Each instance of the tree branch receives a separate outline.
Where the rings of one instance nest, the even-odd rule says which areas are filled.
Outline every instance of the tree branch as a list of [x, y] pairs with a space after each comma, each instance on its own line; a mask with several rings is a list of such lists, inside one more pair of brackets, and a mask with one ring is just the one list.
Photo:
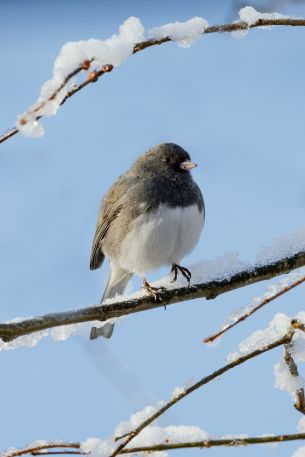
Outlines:
[[[290, 374], [294, 377], [298, 377], [299, 375], [298, 369], [296, 364], [293, 358], [291, 352], [292, 344], [291, 342], [287, 344], [285, 344], [284, 360], [289, 370]], [[296, 400], [294, 406], [297, 410], [303, 414], [305, 414], [305, 403], [304, 390], [305, 389], [301, 388], [295, 392], [296, 398]]]
[[[174, 443], [162, 443], [150, 446], [136, 447], [123, 449], [120, 453], [121, 454], [145, 452], [162, 451], [187, 448], [207, 448], [219, 446], [243, 446], [255, 444], [262, 444], [286, 442], [305, 439], [305, 433], [297, 433], [299, 434], [275, 435], [271, 435], [260, 437], [236, 438], [216, 439], [196, 442]], [[4, 452], [2, 455], [6, 457], [16, 457], [27, 454], [36, 455], [63, 455], [70, 454], [91, 455], [76, 449], [81, 449], [81, 443], [63, 443], [59, 446], [55, 446], [52, 442], [46, 442], [44, 445], [21, 449], [17, 451], [12, 451]], [[48, 451], [54, 447], [59, 448], [71, 448], [76, 450], [68, 450]]]
[[277, 435], [276, 436], [272, 435], [260, 437], [238, 438], [208, 440], [204, 441], [195, 442], [177, 443], [162, 443], [151, 446], [136, 447], [123, 449], [120, 454], [134, 453], [145, 452], [164, 451], [168, 450], [188, 448], [207, 448], [219, 446], [242, 446], [254, 444], [263, 444], [283, 442], [285, 441], [304, 440], [305, 438], [305, 433], [298, 433], [300, 434]]
[[21, 449], [17, 449], [9, 450], [5, 452], [1, 453], [1, 456], [8, 457], [18, 457], [22, 455], [28, 454], [32, 454], [49, 449], [80, 449], [81, 445], [79, 442], [72, 442], [56, 441], [44, 442], [43, 442], [35, 444], [35, 443], [25, 448]]
[[291, 284], [287, 286], [282, 288], [281, 290], [262, 300], [259, 304], [255, 306], [251, 309], [243, 314], [235, 321], [227, 325], [216, 333], [210, 336], [206, 337], [203, 341], [206, 343], [210, 343], [222, 335], [226, 332], [245, 320], [257, 311], [267, 304], [301, 284], [305, 281], [305, 276], [302, 277]]
[[305, 251], [302, 251], [290, 256], [264, 265], [257, 265], [233, 275], [229, 278], [214, 280], [208, 282], [175, 289], [171, 289], [160, 292], [160, 301], [156, 301], [151, 295], [145, 295], [139, 298], [133, 298], [127, 299], [113, 303], [88, 307], [77, 310], [48, 314], [15, 322], [0, 323], [0, 337], [3, 341], [7, 342], [19, 337], [39, 331], [54, 327], [96, 320], [103, 321], [113, 318], [170, 305], [188, 300], [200, 298], [213, 299], [224, 293], [281, 275], [289, 272], [305, 265]]
[[165, 412], [188, 395], [218, 377], [235, 367], [244, 363], [249, 360], [275, 348], [290, 343], [294, 334], [294, 328], [292, 325], [287, 334], [264, 347], [254, 350], [249, 353], [244, 355], [215, 371], [211, 374], [202, 378], [202, 379], [192, 385], [173, 398], [152, 415], [140, 424], [135, 430], [131, 432], [119, 446], [111, 453], [110, 457], [114, 457], [122, 452], [131, 441], [145, 428], [153, 422]]
[[[114, 457], [119, 454], [186, 448], [197, 447], [228, 446], [239, 446], [251, 444], [258, 444], [305, 439], [305, 433], [285, 435], [244, 438], [233, 438], [214, 440], [207, 440], [198, 442], [176, 443], [162, 443], [155, 445], [142, 447], [126, 448], [127, 445], [148, 426], [173, 406], [191, 393], [234, 368], [258, 356], [283, 345], [287, 346], [291, 343], [296, 328], [305, 332], [305, 326], [293, 318], [291, 325], [286, 334], [274, 341], [263, 347], [256, 349], [249, 353], [241, 356], [235, 360], [227, 364], [210, 374], [204, 377], [184, 390], [160, 408], [130, 433], [123, 436], [114, 438], [114, 441], [123, 440], [111, 454], [110, 457]], [[82, 444], [78, 442], [72, 442], [52, 441], [50, 442], [39, 442], [20, 450], [15, 449], [4, 452], [2, 455], [6, 457], [17, 457], [26, 454], [38, 455], [47, 454], [63, 454], [67, 453], [72, 454], [86, 454], [82, 449]], [[57, 449], [54, 451], [47, 451], [51, 449]]]
[[[213, 33], [217, 33], [232, 32], [240, 30], [246, 30], [258, 27], [279, 26], [305, 27], [305, 19], [289, 18], [285, 19], [258, 19], [256, 23], [249, 25], [245, 22], [241, 21], [227, 24], [221, 24], [207, 27], [203, 32], [203, 35]], [[101, 69], [101, 70], [88, 74], [88, 79], [68, 92], [61, 105], [69, 98], [92, 82], [95, 82], [106, 72]], [[140, 52], [147, 48], [173, 41], [173, 39], [167, 36], [160, 39], [152, 39], [135, 44], [133, 50], [133, 54]], [[0, 143], [4, 142], [15, 135], [20, 131], [15, 127], [8, 130], [0, 136]], [[81, 65], [70, 73], [74, 75], [84, 68], [82, 62]], [[113, 66], [109, 63], [110, 70], [106, 71], [107, 72], [112, 70]], [[70, 74], [67, 79], [70, 80]], [[39, 115], [36, 120], [40, 119]], [[58, 94], [60, 87], [57, 92]]]

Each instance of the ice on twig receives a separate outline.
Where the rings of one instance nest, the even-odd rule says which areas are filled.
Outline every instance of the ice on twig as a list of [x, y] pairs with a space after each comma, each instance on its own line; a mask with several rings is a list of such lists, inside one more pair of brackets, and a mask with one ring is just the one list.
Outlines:
[[221, 439], [227, 439], [225, 440], [230, 439], [234, 440], [241, 439], [245, 439], [249, 438], [249, 435], [245, 434], [228, 434], [221, 436]]
[[304, 227], [288, 235], [275, 238], [272, 244], [268, 246], [262, 248], [260, 252], [257, 255], [257, 264], [273, 263], [277, 260], [296, 254], [299, 252], [305, 251], [305, 227]]
[[[181, 425], [177, 426], [169, 426], [164, 428], [157, 426], [147, 426], [139, 435], [134, 438], [129, 446], [132, 447], [146, 447], [161, 444], [191, 442], [206, 441], [210, 439], [210, 435], [205, 431], [196, 426], [186, 426]], [[110, 438], [103, 440], [96, 438], [90, 438], [81, 444], [81, 450], [90, 453], [90, 457], [107, 457], [115, 448], [114, 439]], [[167, 457], [168, 453], [163, 451], [149, 453], [150, 456], [159, 457]]]
[[279, 282], [275, 284], [271, 284], [267, 286], [267, 291], [263, 295], [254, 297], [252, 301], [246, 305], [238, 309], [233, 311], [230, 315], [222, 324], [220, 328], [220, 331], [224, 330], [239, 320], [241, 317], [246, 316], [251, 313], [265, 301], [271, 298], [277, 294], [281, 291], [288, 287], [298, 280], [305, 276], [305, 269], [304, 267], [292, 272], [284, 277]]
[[175, 387], [172, 393], [172, 397], [173, 399], [178, 397], [185, 392], [185, 388], [178, 386], [176, 387]]
[[74, 84], [74, 79], [66, 80], [77, 68], [81, 67], [83, 62], [87, 61], [91, 61], [91, 68], [101, 67], [104, 65], [110, 64], [115, 67], [119, 65], [132, 55], [134, 45], [143, 39], [144, 35], [144, 28], [139, 19], [134, 17], [130, 17], [119, 27], [119, 33], [105, 40], [91, 39], [86, 41], [70, 42], [65, 44], [62, 48], [54, 64], [53, 71], [53, 77], [43, 84], [38, 100], [24, 113], [17, 117], [17, 129], [26, 136], [35, 138], [43, 136], [43, 129], [40, 122], [37, 118], [41, 116], [50, 116], [55, 115], [71, 84]]
[[205, 431], [196, 426], [185, 426], [181, 425], [179, 426], [169, 426], [164, 428], [157, 426], [151, 426], [144, 429], [133, 441], [133, 446], [147, 446], [156, 444], [161, 443], [180, 443], [187, 442], [204, 441], [210, 439], [210, 435]]
[[250, 6], [245, 6], [239, 10], [239, 16], [241, 21], [246, 22], [249, 26], [253, 25], [260, 19], [286, 19], [290, 17], [285, 15], [276, 12], [266, 13], [262, 13], [256, 10], [254, 7]]
[[[188, 267], [192, 273], [192, 285], [217, 281], [229, 280], [238, 273], [255, 270], [255, 268], [264, 265], [272, 264], [281, 259], [294, 254], [305, 249], [305, 228], [304, 228], [287, 237], [278, 238], [271, 246], [264, 248], [258, 256], [258, 260], [256, 264], [252, 264], [241, 260], [238, 253], [234, 252], [227, 253], [220, 257], [214, 260], [208, 260], [199, 262]], [[34, 347], [40, 339], [48, 335], [48, 330], [43, 330], [25, 336], [19, 337], [7, 343], [0, 341], [0, 350], [11, 349], [24, 346]], [[241, 343], [240, 350], [245, 351], [245, 346], [253, 347], [267, 341], [266, 336], [275, 337], [278, 324], [277, 319], [285, 315], [276, 315], [274, 323], [275, 327], [264, 331], [258, 331], [249, 339], [248, 343]], [[264, 297], [277, 291], [282, 287], [288, 286], [291, 282], [296, 280], [304, 274], [305, 269], [299, 269], [283, 279], [279, 284], [270, 286]], [[305, 336], [300, 331], [296, 330], [295, 335], [294, 355], [296, 360], [305, 361]], [[155, 286], [162, 286], [168, 289], [173, 289], [186, 286], [186, 280], [180, 276], [176, 282], [172, 283], [172, 275], [170, 274], [152, 284]], [[77, 328], [73, 323], [68, 326], [60, 327], [52, 331], [52, 337], [57, 341], [61, 341], [67, 339], [70, 335], [74, 334]], [[147, 295], [146, 291], [141, 290], [129, 296], [118, 296], [106, 300], [102, 305], [108, 305], [125, 301], [139, 299]], [[127, 317], [125, 316], [115, 318], [111, 318], [106, 322], [116, 322]], [[90, 324], [96, 326], [103, 326], [105, 322], [95, 321]], [[305, 322], [305, 312], [298, 315], [298, 319]], [[24, 321], [30, 318], [20, 318], [9, 322]], [[237, 313], [232, 316], [232, 320], [236, 320], [240, 314]], [[259, 297], [254, 300], [253, 304], [257, 303], [261, 297]], [[230, 356], [237, 357], [239, 353], [235, 353]], [[252, 304], [249, 304], [246, 309], [251, 308]], [[285, 316], [288, 323], [289, 318]]]
[[81, 324], [69, 324], [71, 325], [66, 325], [53, 328], [51, 332], [51, 334], [52, 338], [56, 341], [64, 341], [70, 337], [71, 335], [75, 334], [78, 328]]
[[170, 37], [172, 40], [177, 42], [179, 46], [185, 48], [196, 42], [201, 36], [204, 32], [204, 30], [208, 27], [208, 23], [206, 19], [201, 17], [196, 17], [184, 22], [180, 22], [170, 23], [154, 28], [149, 31], [149, 38], [159, 39], [165, 37]]
[[228, 356], [228, 361], [233, 361], [237, 358], [258, 349], [263, 348], [280, 338], [286, 334], [290, 326], [291, 320], [288, 316], [282, 313], [277, 313], [272, 320], [267, 328], [263, 330], [258, 330], [254, 332], [251, 336], [247, 338], [239, 344], [239, 352], [230, 353]]
[[158, 404], [153, 406], [151, 405], [147, 406], [142, 410], [132, 415], [128, 421], [122, 422], [118, 425], [115, 431], [115, 436], [121, 436], [132, 431], [136, 428], [148, 418], [152, 416], [155, 412], [161, 408], [164, 404], [161, 400]]
[[[288, 316], [282, 313], [277, 313], [275, 315], [267, 328], [263, 330], [257, 330], [249, 337], [242, 341], [239, 345], [239, 352], [232, 353], [228, 355], [229, 360], [234, 360], [238, 357], [249, 353], [257, 349], [263, 348], [285, 335], [291, 326], [291, 317]], [[291, 353], [294, 358], [298, 361], [305, 361], [305, 341], [304, 332], [296, 329], [292, 340]], [[301, 311], [294, 317], [297, 321], [305, 325], [305, 312]]]
[[275, 387], [281, 390], [285, 390], [292, 395], [293, 399], [295, 399], [295, 392], [299, 390], [304, 387], [304, 379], [300, 376], [295, 376], [290, 373], [287, 363], [283, 359], [279, 363], [275, 364], [274, 368], [275, 380]]
[[[150, 446], [161, 443], [176, 443], [202, 441], [210, 439], [210, 435], [206, 432], [195, 426], [169, 426], [164, 428], [151, 424], [141, 431], [132, 441], [131, 447], [139, 447]], [[132, 415], [129, 421], [123, 422], [118, 425], [115, 430], [114, 436], [104, 440], [97, 438], [89, 438], [81, 444], [81, 450], [90, 453], [91, 457], [108, 457], [119, 444], [121, 440], [115, 441], [114, 438], [119, 438], [123, 439], [129, 433], [133, 431], [147, 419], [163, 406], [164, 402], [160, 402], [155, 406], [147, 406], [142, 410]], [[166, 457], [168, 452], [154, 452], [149, 454], [156, 457]]]
[[[10, 341], [9, 342], [5, 342], [0, 339], [0, 351], [14, 349], [22, 347], [32, 347], [36, 346], [39, 341], [43, 338], [47, 336], [48, 336], [49, 332], [48, 330], [43, 330], [37, 332], [22, 336], [21, 336]], [[12, 323], [16, 323], [20, 322], [24, 320], [24, 318], [15, 318], [15, 319], [8, 321], [4, 322], [7, 324]]]
[[[240, 357], [258, 349], [262, 349], [266, 347], [277, 340], [286, 335], [291, 325], [291, 318], [283, 313], [277, 313], [272, 320], [267, 328], [263, 330], [259, 330], [255, 332], [249, 337], [240, 343], [239, 348], [239, 352], [233, 352], [228, 355], [228, 359], [231, 363]], [[299, 390], [304, 387], [304, 380], [300, 375], [296, 376], [291, 373], [287, 364], [284, 360], [282, 360], [274, 366], [275, 382], [275, 387], [288, 392], [295, 398], [295, 393]], [[305, 340], [301, 333], [305, 334], [299, 330], [295, 330], [290, 346], [292, 357], [296, 360], [305, 361]], [[295, 318], [298, 322], [303, 323], [305, 322], [305, 312], [301, 311]]]

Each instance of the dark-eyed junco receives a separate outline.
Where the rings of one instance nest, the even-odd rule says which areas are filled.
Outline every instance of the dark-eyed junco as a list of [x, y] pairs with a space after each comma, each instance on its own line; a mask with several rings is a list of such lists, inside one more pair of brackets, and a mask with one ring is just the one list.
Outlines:
[[[205, 212], [202, 194], [189, 171], [196, 166], [190, 159], [189, 154], [180, 146], [170, 143], [164, 143], [152, 148], [139, 158], [127, 172], [120, 176], [110, 188], [102, 200], [92, 250], [90, 265], [90, 270], [99, 269], [106, 255], [110, 263], [110, 276], [101, 302], [122, 293], [133, 274], [139, 274], [143, 281], [143, 287], [157, 297], [158, 289], [149, 285], [144, 276], [147, 272], [165, 265], [172, 265], [173, 280], [177, 279], [178, 270], [190, 283], [191, 272], [180, 265], [180, 261], [197, 245], [204, 223]], [[113, 331], [113, 324], [107, 323], [101, 328], [92, 327], [90, 338], [94, 339], [101, 335], [109, 339]]]

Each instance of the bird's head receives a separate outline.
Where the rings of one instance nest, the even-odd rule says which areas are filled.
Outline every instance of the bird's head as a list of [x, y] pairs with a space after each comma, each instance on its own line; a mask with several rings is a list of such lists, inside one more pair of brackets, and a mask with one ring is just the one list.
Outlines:
[[137, 160], [137, 165], [146, 171], [157, 172], [164, 174], [169, 173], [189, 173], [189, 171], [197, 165], [191, 161], [190, 156], [183, 148], [173, 143], [163, 143], [153, 147]]

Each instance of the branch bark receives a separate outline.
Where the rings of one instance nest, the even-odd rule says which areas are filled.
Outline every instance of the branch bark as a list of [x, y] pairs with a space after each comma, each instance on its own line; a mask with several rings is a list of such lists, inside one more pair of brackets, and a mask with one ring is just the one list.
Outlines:
[[[114, 457], [120, 454], [184, 448], [199, 447], [226, 446], [238, 446], [251, 444], [268, 443], [305, 439], [305, 433], [286, 435], [270, 436], [246, 438], [232, 438], [216, 440], [209, 440], [197, 442], [177, 443], [161, 443], [156, 445], [134, 448], [126, 446], [147, 427], [177, 403], [193, 392], [234, 368], [256, 357], [283, 345], [287, 347], [291, 342], [296, 329], [305, 330], [305, 326], [297, 320], [293, 319], [287, 333], [265, 346], [254, 350], [221, 367], [210, 374], [202, 378], [184, 390], [165, 404], [128, 434], [120, 437], [115, 437], [114, 441], [123, 440], [111, 454], [110, 457]], [[2, 453], [6, 457], [18, 457], [25, 454], [42, 455], [41, 450], [44, 454], [84, 453], [81, 448], [81, 443], [75, 442], [52, 441], [34, 444], [20, 450], [15, 449]]]
[[[245, 22], [241, 21], [227, 24], [221, 24], [207, 27], [202, 34], [233, 32], [241, 30], [246, 30], [259, 27], [280, 26], [305, 27], [305, 19], [291, 18], [286, 19], [259, 19], [256, 23], [249, 25]], [[140, 52], [147, 48], [173, 41], [170, 37], [167, 36], [160, 39], [153, 39], [137, 43], [134, 47], [133, 54]], [[69, 98], [73, 95], [78, 92], [89, 84], [97, 81], [105, 72], [102, 70], [95, 72], [94, 78], [90, 77], [82, 83], [71, 90], [67, 94], [61, 105]], [[0, 143], [4, 142], [16, 135], [19, 131], [18, 128], [14, 127], [3, 133], [0, 137]], [[79, 67], [74, 70], [71, 74], [77, 74], [82, 68], [83, 63], [81, 63]], [[109, 67], [113, 68], [110, 62]], [[68, 80], [71, 79], [69, 75]], [[37, 119], [41, 117], [38, 116]]]
[[262, 300], [259, 304], [255, 306], [251, 309], [243, 314], [237, 319], [220, 330], [212, 335], [207, 337], [202, 340], [206, 343], [210, 343], [221, 336], [229, 330], [244, 321], [253, 314], [267, 304], [293, 289], [301, 284], [305, 281], [305, 275], [303, 277], [297, 280], [288, 286], [284, 287], [279, 291], [273, 294]]
[[[81, 445], [79, 442], [52, 441], [44, 442], [33, 444], [29, 446], [22, 449], [15, 449], [11, 450], [1, 453], [2, 456], [9, 457], [17, 457], [28, 454], [34, 455], [36, 453], [40, 451], [44, 451], [50, 449], [80, 449]], [[65, 451], [61, 452], [65, 454]]]
[[[140, 432], [162, 415], [170, 408], [190, 394], [223, 374], [253, 358], [278, 347], [290, 343], [293, 337], [295, 329], [292, 325], [285, 335], [264, 347], [256, 349], [249, 353], [244, 355], [215, 371], [209, 375], [204, 377], [183, 391], [164, 405], [157, 411], [143, 422], [125, 438], [111, 454], [110, 457], [114, 457], [122, 452], [126, 447]], [[299, 321], [294, 321], [296, 326]]]
[[[291, 351], [292, 347], [292, 343], [287, 343], [289, 344], [285, 344], [284, 360], [288, 368], [291, 375], [295, 377], [299, 376], [298, 368], [292, 356]], [[304, 389], [302, 388], [295, 392], [296, 400], [294, 404], [294, 406], [297, 410], [303, 414], [305, 414], [305, 402]]]
[[188, 300], [200, 298], [213, 299], [224, 293], [281, 275], [289, 272], [305, 265], [305, 251], [302, 251], [288, 257], [263, 265], [255, 265], [251, 268], [240, 272], [228, 278], [210, 281], [210, 282], [197, 284], [182, 288], [166, 290], [159, 293], [160, 297], [160, 301], [156, 301], [152, 296], [146, 295], [139, 298], [132, 298], [109, 304], [93, 306], [76, 310], [48, 314], [16, 322], [0, 323], [0, 337], [3, 341], [7, 342], [19, 337], [39, 331], [59, 326], [85, 322], [96, 320], [103, 321], [113, 318], [170, 305]]
[[278, 435], [276, 436], [272, 435], [261, 437], [238, 438], [209, 440], [197, 442], [175, 443], [157, 444], [153, 446], [147, 446], [139, 447], [127, 448], [121, 451], [120, 454], [134, 453], [145, 452], [164, 451], [168, 450], [190, 448], [206, 448], [222, 446], [244, 446], [254, 444], [260, 444], [277, 443], [286, 441], [303, 440], [305, 439], [305, 433], [300, 433], [298, 434]]
[[[276, 435], [271, 435], [260, 437], [239, 438], [217, 439], [196, 442], [174, 443], [162, 443], [151, 446], [135, 447], [123, 449], [120, 454], [147, 452], [171, 450], [189, 448], [206, 448], [222, 446], [243, 446], [255, 444], [262, 444], [286, 442], [298, 440], [305, 440], [305, 433], [300, 433], [296, 434]], [[15, 451], [9, 451], [2, 454], [6, 457], [17, 457], [28, 454], [35, 455], [61, 455], [70, 454], [91, 455], [78, 450], [82, 447], [80, 442], [72, 443], [63, 443], [57, 446], [54, 442], [46, 442], [42, 445], [38, 446], [33, 446]], [[57, 451], [51, 451], [55, 448], [62, 449]], [[76, 449], [72, 450], [66, 451], [65, 448]]]

